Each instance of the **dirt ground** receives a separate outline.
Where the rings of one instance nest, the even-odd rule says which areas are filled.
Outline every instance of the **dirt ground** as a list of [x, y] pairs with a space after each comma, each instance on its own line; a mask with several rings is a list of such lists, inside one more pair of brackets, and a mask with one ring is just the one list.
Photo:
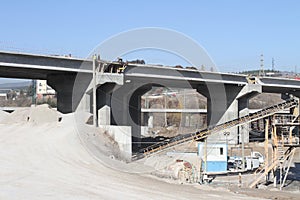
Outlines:
[[[140, 163], [127, 164], [113, 159], [114, 166], [108, 165], [105, 160], [110, 159], [109, 154], [102, 153], [103, 160], [96, 159], [84, 146], [78, 135], [77, 130], [73, 114], [64, 115], [58, 113], [56, 116], [52, 111], [42, 108], [32, 112], [23, 111], [19, 115], [18, 121], [14, 120], [5, 120], [8, 115], [1, 113], [0, 122], [0, 199], [96, 199], [231, 199], [252, 199], [271, 198], [269, 196], [265, 196], [265, 191], [255, 189], [256, 193], [251, 190], [235, 190], [228, 187], [217, 187], [208, 185], [190, 184], [184, 184], [182, 185], [151, 177], [145, 167]], [[88, 135], [93, 131], [94, 136], [101, 133], [92, 129], [89, 125], [85, 125]], [[108, 144], [102, 143], [103, 147], [99, 148], [99, 152], [109, 149]], [[129, 169], [135, 169], [139, 169], [141, 173], [129, 173]], [[44, 115], [40, 119], [34, 115]], [[277, 193], [271, 197], [277, 198]], [[278, 197], [284, 193], [279, 192]], [[34, 113], [31, 119], [31, 113]], [[299, 194], [295, 193], [298, 198]], [[289, 199], [297, 199], [293, 197]]]

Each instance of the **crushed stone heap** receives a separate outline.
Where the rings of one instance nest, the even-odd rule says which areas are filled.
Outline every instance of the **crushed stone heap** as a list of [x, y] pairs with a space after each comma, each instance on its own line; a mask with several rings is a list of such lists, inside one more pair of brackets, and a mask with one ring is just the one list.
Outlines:
[[8, 124], [17, 123], [25, 123], [25, 122], [38, 124], [45, 123], [58, 122], [62, 120], [62, 114], [57, 111], [53, 109], [48, 105], [46, 104], [42, 104], [44, 105], [39, 105], [35, 107], [21, 108], [16, 110], [10, 114], [8, 113], [3, 114], [1, 111], [0, 118], [0, 123]]

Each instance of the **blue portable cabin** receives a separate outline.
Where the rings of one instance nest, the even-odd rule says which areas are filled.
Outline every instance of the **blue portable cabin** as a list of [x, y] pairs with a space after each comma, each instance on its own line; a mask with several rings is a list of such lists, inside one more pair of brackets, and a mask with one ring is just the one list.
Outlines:
[[[207, 151], [206, 171], [208, 173], [212, 172], [215, 173], [222, 173], [227, 172], [227, 167], [228, 159], [227, 161], [228, 151], [227, 144], [221, 143], [207, 143], [207, 148], [206, 153]], [[198, 154], [200, 158], [203, 162], [202, 163], [202, 169], [205, 170], [205, 161], [204, 163], [205, 157], [205, 144], [204, 142], [200, 142], [199, 144], [198, 142]]]

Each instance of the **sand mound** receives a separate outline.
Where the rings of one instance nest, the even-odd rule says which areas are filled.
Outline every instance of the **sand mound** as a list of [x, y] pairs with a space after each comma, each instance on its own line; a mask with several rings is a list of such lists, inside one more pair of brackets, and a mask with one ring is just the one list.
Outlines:
[[[136, 174], [130, 174], [116, 170], [95, 159], [95, 156], [87, 152], [74, 127], [76, 126], [72, 114], [66, 115], [62, 114], [63, 120], [58, 127], [51, 124], [38, 124], [34, 127], [29, 123], [0, 124], [0, 199], [8, 199], [12, 200], [27, 199], [39, 200], [42, 199], [83, 199], [163, 199], [208, 199], [241, 199], [245, 200], [250, 199], [249, 197], [222, 191], [214, 191], [212, 195], [210, 190], [206, 191], [191, 186], [179, 185], [171, 185], [160, 181]], [[50, 108], [37, 108], [37, 112], [46, 111], [47, 114]], [[91, 132], [91, 126], [85, 125], [88, 131], [82, 134], [87, 134]], [[126, 164], [113, 160], [116, 165], [124, 165]], [[32, 111], [31, 116], [33, 121], [36, 113]], [[26, 119], [27, 114], [19, 118]], [[46, 118], [44, 115], [39, 117]]]
[[2, 123], [8, 124], [15, 123], [22, 123], [26, 122], [39, 124], [44, 123], [58, 122], [62, 120], [61, 114], [57, 111], [53, 109], [46, 104], [45, 104], [34, 107], [22, 108], [16, 110], [12, 113], [7, 116], [5, 116], [3, 120], [0, 121]]
[[8, 113], [4, 111], [0, 111], [0, 122], [5, 119], [9, 117], [9, 113]]

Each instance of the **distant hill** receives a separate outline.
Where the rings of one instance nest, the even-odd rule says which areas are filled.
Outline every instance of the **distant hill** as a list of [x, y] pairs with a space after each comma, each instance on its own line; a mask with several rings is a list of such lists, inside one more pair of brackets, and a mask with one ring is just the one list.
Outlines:
[[0, 89], [24, 89], [31, 85], [31, 81], [23, 81], [25, 82], [21, 82], [7, 83], [1, 83], [0, 85]]
[[[248, 70], [250, 71], [246, 71], [238, 72], [241, 74], [258, 75], [259, 75], [260, 70]], [[278, 73], [276, 74], [281, 73], [283, 73], [279, 71], [266, 69], [266, 70], [263, 71], [266, 73], [271, 73], [269, 72], [274, 73]]]
[[[273, 70], [268, 69], [264, 70], [264, 72], [266, 76], [277, 77], [285, 77], [287, 78], [296, 77], [299, 75], [294, 72], [284, 71]], [[250, 71], [246, 71], [238, 72], [238, 74], [241, 74], [252, 75], [256, 76], [260, 74], [260, 70], [248, 70]]]

